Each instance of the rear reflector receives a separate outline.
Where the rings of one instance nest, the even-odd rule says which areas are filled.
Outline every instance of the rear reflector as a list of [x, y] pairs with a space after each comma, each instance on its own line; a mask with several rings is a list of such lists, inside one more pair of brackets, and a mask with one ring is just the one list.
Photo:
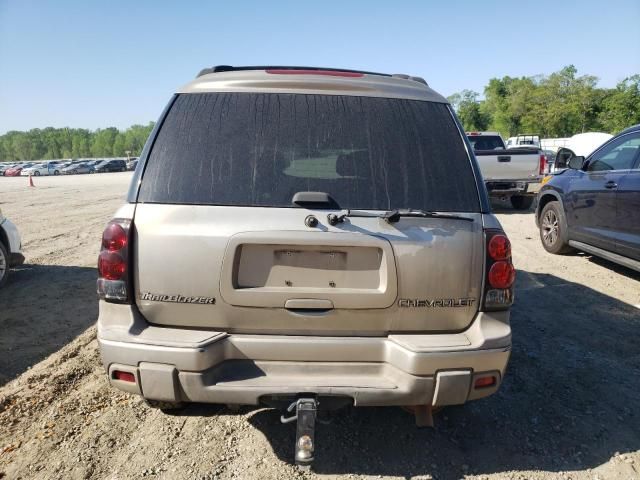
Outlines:
[[299, 70], [277, 69], [267, 69], [266, 73], [272, 74], [289, 75], [314, 75], [335, 76], [342, 77], [359, 78], [365, 76], [361, 73], [355, 72], [338, 71], [324, 70]]
[[493, 376], [485, 376], [476, 378], [475, 382], [474, 383], [474, 388], [478, 389], [479, 388], [483, 388], [490, 387], [496, 385], [496, 377], [492, 375]]
[[133, 373], [116, 370], [115, 369], [112, 373], [112, 378], [118, 380], [133, 383], [135, 383], [135, 377]]

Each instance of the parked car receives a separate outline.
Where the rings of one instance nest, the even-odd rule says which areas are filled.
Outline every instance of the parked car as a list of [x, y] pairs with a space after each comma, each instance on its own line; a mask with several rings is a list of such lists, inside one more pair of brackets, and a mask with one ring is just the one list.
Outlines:
[[549, 252], [559, 254], [577, 249], [640, 271], [640, 124], [622, 132], [591, 153], [586, 159], [582, 156], [575, 156], [570, 159], [567, 170], [555, 175], [540, 191], [536, 215], [536, 219], [543, 247]]
[[5, 171], [9, 169], [14, 167], [17, 164], [12, 164], [8, 163], [6, 164], [0, 164], [0, 175], [4, 175]]
[[23, 164], [18, 164], [13, 167], [8, 169], [4, 172], [4, 176], [20, 176], [23, 169], [31, 167], [34, 164], [30, 163], [21, 163]]
[[59, 162], [50, 161], [52, 162], [48, 162], [38, 163], [26, 168], [21, 171], [20, 175], [24, 176], [35, 175], [33, 176], [48, 175], [59, 175], [61, 168]]
[[123, 160], [116, 159], [118, 160], [105, 160], [95, 164], [94, 169], [96, 173], [111, 172], [123, 172], [127, 170], [126, 162]]
[[7, 282], [10, 273], [10, 269], [23, 264], [25, 259], [21, 251], [21, 240], [18, 230], [15, 225], [4, 216], [0, 209], [0, 288]]
[[530, 208], [541, 185], [542, 178], [546, 172], [546, 157], [538, 147], [515, 147], [507, 150], [500, 134], [496, 132], [468, 132], [467, 137], [472, 147], [484, 179], [486, 187], [491, 197], [502, 198], [508, 198], [514, 209], [526, 210]]
[[89, 165], [86, 163], [78, 163], [76, 164], [72, 164], [62, 169], [61, 173], [65, 175], [74, 174], [86, 174], [95, 173], [94, 167]]
[[151, 406], [170, 410], [186, 402], [263, 405], [284, 409], [287, 421], [298, 421], [295, 462], [307, 465], [313, 458], [316, 411], [344, 406], [414, 406], [418, 424], [430, 424], [432, 407], [461, 404], [495, 393], [502, 382], [511, 347], [509, 319], [515, 273], [508, 239], [491, 210], [476, 161], [467, 146], [452, 106], [420, 78], [341, 70], [288, 67], [224, 67], [206, 69], [173, 97], [149, 138], [154, 149], [143, 154], [132, 180], [127, 204], [119, 209], [104, 231], [99, 259], [99, 301], [98, 338], [103, 362], [112, 386], [144, 397]]

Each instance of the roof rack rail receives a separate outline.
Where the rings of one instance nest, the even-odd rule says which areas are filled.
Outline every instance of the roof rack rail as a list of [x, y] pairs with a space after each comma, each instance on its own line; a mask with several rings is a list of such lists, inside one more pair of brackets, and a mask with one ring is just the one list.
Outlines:
[[198, 74], [196, 78], [207, 74], [223, 72], [238, 71], [263, 70], [271, 69], [276, 70], [309, 70], [343, 72], [356, 73], [389, 77], [392, 75], [381, 73], [348, 69], [336, 68], [310, 67], [298, 66], [241, 66], [219, 65], [217, 66], [202, 69]]

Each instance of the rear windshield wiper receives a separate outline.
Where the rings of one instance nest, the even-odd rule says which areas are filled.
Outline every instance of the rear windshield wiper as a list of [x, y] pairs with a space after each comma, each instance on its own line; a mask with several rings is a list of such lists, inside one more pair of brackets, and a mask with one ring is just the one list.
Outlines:
[[400, 220], [401, 217], [412, 217], [433, 218], [448, 219], [468, 221], [473, 222], [474, 218], [451, 214], [444, 214], [432, 211], [416, 210], [405, 209], [407, 210], [394, 209], [387, 212], [382, 216], [388, 223], [394, 223]]
[[403, 217], [409, 217], [432, 218], [459, 220], [473, 222], [473, 218], [450, 214], [443, 214], [431, 211], [403, 209], [395, 209], [380, 214], [361, 211], [347, 210], [343, 213], [337, 214], [328, 214], [328, 220], [329, 224], [334, 226], [343, 222], [346, 217], [374, 217], [383, 219], [389, 223], [396, 223]]

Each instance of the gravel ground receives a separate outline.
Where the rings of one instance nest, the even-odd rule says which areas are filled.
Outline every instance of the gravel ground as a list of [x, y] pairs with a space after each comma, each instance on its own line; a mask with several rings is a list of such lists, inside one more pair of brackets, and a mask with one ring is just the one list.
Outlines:
[[552, 256], [542, 250], [532, 214], [498, 208], [499, 216], [512, 241], [518, 274], [516, 301], [512, 316], [514, 343], [509, 371], [500, 392], [490, 398], [442, 411], [436, 417], [434, 429], [416, 430], [412, 417], [399, 408], [363, 408], [341, 413], [317, 431], [318, 452], [314, 472], [304, 472], [290, 465], [294, 425], [280, 425], [277, 411], [247, 408], [235, 413], [220, 407], [193, 405], [179, 414], [169, 415], [147, 408], [139, 398], [110, 389], [100, 364], [95, 337], [97, 302], [94, 292], [95, 266], [102, 227], [123, 201], [130, 177], [129, 173], [35, 179], [36, 188], [27, 188], [27, 178], [0, 178], [0, 209], [21, 228], [27, 264], [15, 272], [0, 296], [0, 479], [123, 479], [149, 477], [166, 479], [295, 478], [383, 478], [640, 479], [640, 352], [637, 339], [640, 316], [640, 275], [586, 255]]

